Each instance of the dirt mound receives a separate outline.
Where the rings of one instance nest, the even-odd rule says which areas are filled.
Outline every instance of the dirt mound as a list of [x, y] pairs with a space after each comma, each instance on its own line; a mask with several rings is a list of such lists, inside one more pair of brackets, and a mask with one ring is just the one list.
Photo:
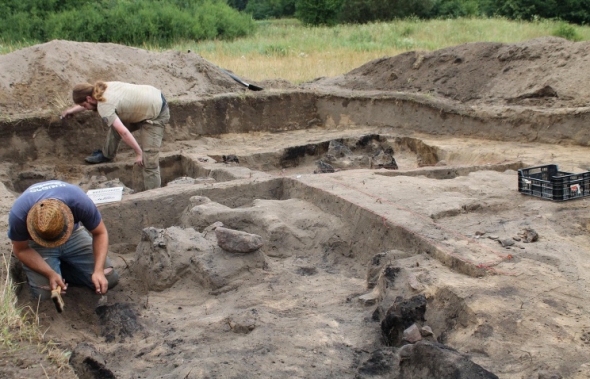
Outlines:
[[50, 42], [22, 49], [6, 55], [0, 55], [0, 114], [6, 114], [13, 117], [17, 115], [35, 115], [71, 105], [71, 88], [78, 82], [93, 82], [97, 80], [112, 81], [124, 81], [133, 83], [154, 85], [159, 88], [171, 99], [182, 101], [222, 93], [239, 91], [244, 89], [216, 66], [194, 53], [173, 51], [156, 52], [114, 44], [100, 44], [55, 40]]
[[[469, 104], [509, 104], [551, 107], [585, 107], [590, 98], [590, 89], [584, 84], [590, 80], [590, 69], [587, 62], [590, 51], [590, 42], [575, 43], [560, 38], [546, 37], [515, 44], [487, 43], [470, 43], [430, 52], [416, 51], [374, 60], [337, 78], [320, 78], [299, 87], [283, 80], [270, 78], [261, 84], [266, 88], [288, 89], [325, 88], [366, 91], [389, 91], [419, 93]], [[135, 83], [150, 84], [162, 89], [169, 98], [179, 101], [188, 101], [207, 96], [247, 90], [213, 64], [194, 53], [174, 51], [159, 52], [113, 44], [100, 44], [56, 40], [30, 47], [0, 56], [0, 113], [15, 118], [54, 112], [71, 104], [70, 92], [73, 85], [80, 82], [109, 81], [119, 80]]]
[[590, 88], [586, 85], [590, 79], [590, 68], [588, 61], [590, 42], [575, 43], [561, 38], [545, 37], [514, 44], [490, 43], [468, 43], [431, 52], [412, 51], [396, 56], [374, 60], [339, 77], [318, 80], [305, 86], [324, 86], [367, 91], [395, 91], [427, 94], [469, 104], [514, 104], [551, 107], [575, 107], [586, 106], [590, 99]]

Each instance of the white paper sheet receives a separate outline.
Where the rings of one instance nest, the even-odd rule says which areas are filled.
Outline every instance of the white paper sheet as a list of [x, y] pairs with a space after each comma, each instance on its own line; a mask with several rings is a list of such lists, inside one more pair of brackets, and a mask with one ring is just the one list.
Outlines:
[[111, 188], [106, 188], [100, 189], [88, 190], [87, 194], [92, 200], [95, 204], [99, 204], [113, 202], [121, 201], [122, 197], [122, 194], [124, 187], [113, 187]]

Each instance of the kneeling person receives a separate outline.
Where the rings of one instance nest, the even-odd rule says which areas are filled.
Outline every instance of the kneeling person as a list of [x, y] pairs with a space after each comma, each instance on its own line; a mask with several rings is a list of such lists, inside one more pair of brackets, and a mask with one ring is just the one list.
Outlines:
[[33, 296], [48, 300], [51, 296], [51, 291], [60, 286], [63, 294], [69, 283], [88, 286], [98, 294], [104, 294], [118, 283], [118, 275], [107, 256], [108, 248], [108, 233], [99, 211], [96, 206], [83, 190], [76, 186], [61, 181], [53, 180], [32, 185], [19, 196], [13, 205], [9, 215], [8, 236], [11, 240], [14, 254], [23, 264]]

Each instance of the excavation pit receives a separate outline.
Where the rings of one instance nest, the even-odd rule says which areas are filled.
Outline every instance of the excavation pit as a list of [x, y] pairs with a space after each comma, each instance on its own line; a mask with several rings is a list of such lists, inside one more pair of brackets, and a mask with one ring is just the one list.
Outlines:
[[[496, 348], [495, 333], [502, 333], [503, 327], [472, 311], [480, 295], [468, 300], [458, 284], [464, 281], [518, 275], [522, 257], [534, 255], [521, 242], [525, 255], [504, 250], [497, 240], [485, 238], [510, 227], [516, 233], [519, 224], [472, 223], [471, 218], [487, 214], [508, 215], [528, 200], [515, 192], [515, 173], [523, 164], [518, 161], [483, 164], [492, 155], [480, 148], [468, 151], [465, 142], [396, 136], [392, 133], [367, 133], [363, 131], [327, 132], [324, 139], [294, 131], [270, 136], [266, 145], [258, 142], [259, 135], [233, 134], [177, 143], [185, 145], [180, 154], [162, 153], [162, 171], [167, 185], [158, 190], [125, 193], [121, 202], [99, 205], [110, 236], [109, 252], [121, 275], [121, 284], [109, 293], [107, 307], [95, 313], [99, 301], [84, 288], [71, 288], [66, 297], [69, 311], [58, 317], [49, 303], [40, 310], [59, 334], [83, 330], [100, 318], [100, 327], [67, 345], [73, 353], [72, 366], [79, 375], [88, 370], [87, 363], [124, 378], [133, 374], [156, 377], [170, 373], [185, 377], [197, 363], [204, 377], [217, 370], [219, 360], [228, 361], [237, 354], [247, 360], [257, 376], [276, 376], [276, 364], [288, 356], [292, 366], [277, 371], [285, 377], [313, 371], [325, 358], [332, 362], [332, 369], [319, 376], [328, 377], [334, 372], [352, 376], [368, 373], [383, 348], [392, 354], [386, 366], [392, 375], [401, 369], [419, 376], [416, 371], [424, 354], [440, 354], [440, 366], [449, 363], [495, 372], [500, 366], [487, 355]], [[23, 170], [9, 182], [16, 189], [49, 178], [55, 171], [84, 186], [86, 179], [104, 177], [109, 181], [134, 184], [135, 169], [129, 164], [116, 162], [92, 166], [36, 166], [34, 170]], [[399, 297], [408, 299], [430, 288], [425, 317], [416, 321], [418, 329], [433, 332], [404, 350], [403, 334], [414, 325], [398, 324], [396, 345], [384, 339], [381, 325]], [[317, 173], [317, 162], [328, 154], [331, 145], [370, 158], [391, 146], [399, 169], [360, 167]], [[228, 229], [260, 236], [265, 244], [249, 256], [228, 252], [217, 246], [214, 229], [219, 222]], [[477, 352], [471, 360], [461, 351], [449, 356], [443, 354], [458, 346]], [[505, 291], [486, 295], [504, 302]], [[20, 291], [21, 303], [28, 303], [28, 291]], [[285, 140], [279, 149], [273, 137]], [[443, 281], [437, 273], [448, 270]], [[462, 337], [466, 335], [476, 336], [473, 341]], [[297, 346], [296, 354], [286, 346]], [[378, 268], [372, 265], [380, 255]], [[226, 159], [235, 153], [237, 160]]]
[[[483, 352], [472, 360], [459, 352], [446, 356], [449, 347], [470, 346], [475, 351], [481, 347], [461, 337], [471, 333], [494, 350], [494, 331], [502, 328], [475, 314], [459, 289], [448, 286], [432, 273], [445, 269], [460, 279], [517, 275], [518, 256], [502, 249], [495, 239], [477, 239], [481, 233], [492, 235], [495, 226], [474, 227], [469, 218], [491, 212], [498, 214], [517, 209], [523, 198], [514, 193], [516, 170], [523, 165], [518, 161], [484, 164], [492, 155], [482, 149], [466, 150], [464, 142], [358, 131], [328, 131], [323, 138], [295, 131], [267, 135], [267, 144], [258, 142], [260, 135], [231, 134], [191, 141], [178, 141], [184, 147], [179, 155], [164, 151], [161, 161], [164, 188], [141, 192], [139, 171], [130, 164], [118, 161], [101, 165], [39, 166], [9, 176], [14, 190], [55, 176], [86, 186], [93, 181], [129, 187], [121, 202], [99, 205], [110, 236], [109, 252], [122, 276], [120, 285], [109, 293], [107, 307], [95, 312], [99, 300], [82, 288], [72, 288], [67, 295], [68, 311], [57, 319], [50, 305], [41, 309], [57, 331], [82, 330], [99, 318], [101, 327], [69, 347], [74, 353], [71, 365], [80, 376], [91, 362], [105, 372], [124, 377], [137, 373], [153, 378], [168, 373], [185, 377], [196, 363], [206, 374], [215, 372], [219, 359], [228, 360], [239, 351], [260, 376], [273, 376], [278, 357], [290, 357], [293, 367], [280, 372], [285, 376], [313, 371], [322, 358], [334, 361], [332, 371], [352, 376], [370, 372], [374, 360], [384, 348], [394, 354], [386, 366], [392, 375], [401, 370], [415, 374], [423, 354], [438, 354], [442, 367], [449, 362], [476, 370], [497, 367]], [[428, 288], [435, 292], [428, 299], [425, 317], [414, 321], [421, 332], [432, 330], [410, 350], [402, 336], [415, 325], [398, 323], [394, 345], [383, 336], [382, 324], [399, 297], [408, 299]], [[228, 229], [260, 236], [265, 244], [254, 253], [245, 255], [228, 252], [217, 246], [214, 230], [219, 223]], [[335, 152], [348, 151], [339, 158], [364, 163], [321, 173], [316, 163]], [[371, 167], [371, 158], [390, 148], [398, 168]], [[28, 302], [28, 291], [20, 291], [22, 303]], [[298, 345], [296, 354], [284, 346]]]
[[[288, 178], [271, 178], [253, 183], [218, 183], [208, 186], [187, 184], [162, 188], [154, 197], [144, 193], [129, 196], [120, 203], [100, 205], [109, 232], [112, 247], [126, 245], [112, 256], [122, 277], [120, 285], [108, 294], [109, 306], [98, 305], [98, 298], [82, 288], [73, 288], [68, 293], [69, 312], [58, 318], [52, 315], [54, 325], [66, 324], [78, 331], [96, 317], [100, 317], [100, 329], [95, 336], [85, 334], [85, 342], [71, 348], [77, 358], [71, 362], [79, 374], [88, 370], [88, 361], [105, 371], [124, 377], [135, 375], [156, 377], [167, 374], [186, 375], [195, 364], [206, 372], [214, 372], [218, 359], [228, 360], [237, 353], [264, 352], [251, 358], [252, 369], [262, 376], [277, 374], [276, 357], [288, 356], [284, 347], [294, 343], [301, 352], [290, 357], [299, 371], [308, 371], [325, 359], [333, 361], [333, 371], [353, 374], [360, 370], [353, 362], [368, 360], [382, 339], [379, 323], [374, 321], [376, 308], [389, 309], [393, 298], [411, 295], [414, 290], [405, 283], [409, 280], [428, 281], [426, 271], [441, 264], [427, 253], [433, 246], [404, 227], [384, 221], [382, 215], [349, 202], [323, 189]], [[217, 222], [230, 229], [260, 235], [266, 244], [252, 254], [234, 254], [217, 247], [213, 226]], [[435, 331], [440, 324], [441, 333], [451, 334], [458, 329], [447, 327], [453, 315], [432, 316]], [[377, 287], [381, 293], [371, 300], [374, 293], [368, 283], [369, 272], [383, 278]], [[396, 276], [387, 275], [387, 269], [393, 263], [399, 268]], [[138, 221], [154, 225], [139, 232]], [[291, 370], [279, 370], [280, 375], [291, 375]], [[92, 360], [80, 360], [80, 354], [87, 354]], [[48, 316], [51, 306], [41, 309]], [[431, 315], [441, 312], [432, 307]]]
[[[51, 165], [46, 164], [40, 165], [8, 165], [6, 175], [7, 179], [3, 181], [4, 185], [18, 193], [22, 193], [27, 188], [33, 184], [48, 180], [61, 180], [77, 184], [86, 190], [104, 187], [124, 186], [129, 190], [125, 193], [143, 191], [143, 177], [140, 169], [129, 163], [116, 161], [118, 162], [95, 165], [81, 163], [76, 165], [71, 163]], [[177, 154], [164, 156], [160, 160], [160, 168], [163, 187], [180, 178], [208, 178], [212, 180], [216, 180], [210, 172], [201, 168], [196, 162]]]
[[[41, 303], [39, 317], [47, 338], [60, 343], [79, 377], [98, 371], [102, 377], [243, 377], [306, 378], [433, 377], [440, 361], [423, 357], [442, 356], [462, 367], [473, 367], [471, 377], [482, 375], [477, 366], [504, 379], [549, 377], [588, 378], [587, 339], [590, 329], [587, 288], [588, 220], [584, 198], [558, 204], [518, 194], [517, 169], [552, 163], [569, 172], [588, 171], [587, 88], [583, 87], [588, 46], [550, 38], [518, 44], [470, 44], [429, 53], [415, 52], [379, 59], [338, 78], [323, 78], [297, 86], [279, 80], [260, 83], [266, 90], [250, 93], [198, 55], [175, 52], [155, 53], [121, 46], [54, 41], [0, 57], [0, 129], [4, 143], [0, 148], [3, 208], [6, 214], [18, 193], [36, 181], [59, 178], [81, 186], [119, 184], [129, 187], [121, 202], [99, 205], [110, 235], [109, 251], [122, 280], [96, 312], [100, 300], [83, 288], [70, 288], [65, 296], [66, 311], [58, 315], [50, 303]], [[142, 192], [139, 169], [132, 167], [133, 153], [123, 145], [115, 162], [102, 165], [82, 165], [84, 157], [103, 143], [106, 129], [91, 111], [62, 121], [53, 101], [69, 102], [71, 86], [79, 81], [100, 79], [142, 82], [162, 87], [172, 111], [161, 152], [164, 188]], [[333, 144], [332, 149], [347, 147], [356, 159], [331, 170], [315, 172]], [[356, 145], [365, 138], [379, 148], [392, 147], [397, 169], [369, 165], [378, 148], [365, 150]], [[69, 379], [67, 369], [58, 374], [45, 364], [23, 365], [27, 377], [58, 376]], [[529, 97], [549, 77], [558, 97]], [[30, 306], [26, 291], [19, 292], [19, 305]], [[407, 304], [425, 304], [424, 317]], [[249, 244], [234, 246], [228, 236], [247, 240]], [[19, 358], [34, 354], [19, 350]]]

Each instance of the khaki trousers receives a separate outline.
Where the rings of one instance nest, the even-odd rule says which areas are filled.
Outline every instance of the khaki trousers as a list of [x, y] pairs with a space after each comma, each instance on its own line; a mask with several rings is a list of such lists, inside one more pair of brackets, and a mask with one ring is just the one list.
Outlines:
[[[156, 119], [143, 121], [138, 123], [124, 124], [131, 133], [140, 130], [140, 138], [138, 142], [143, 152], [143, 169], [144, 189], [147, 190], [161, 187], [161, 181], [159, 161], [159, 154], [164, 134], [165, 126], [170, 121], [170, 114], [168, 105], [166, 104]], [[106, 142], [102, 151], [104, 156], [110, 159], [114, 159], [121, 141], [121, 137], [117, 131], [111, 126], [107, 133]]]

